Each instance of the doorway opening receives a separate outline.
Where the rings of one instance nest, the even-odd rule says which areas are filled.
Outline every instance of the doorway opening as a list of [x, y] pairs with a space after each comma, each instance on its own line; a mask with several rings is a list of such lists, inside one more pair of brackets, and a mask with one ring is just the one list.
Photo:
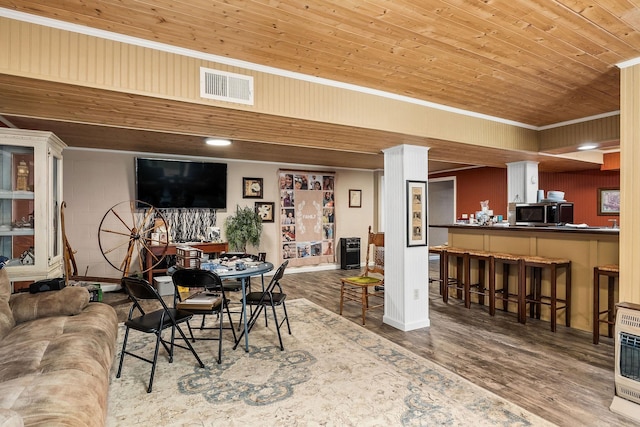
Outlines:
[[429, 239], [428, 243], [430, 246], [446, 244], [448, 241], [448, 229], [441, 227], [431, 227], [431, 224], [438, 225], [445, 225], [454, 224], [456, 220], [456, 176], [451, 177], [445, 177], [429, 179], [428, 184], [428, 205]]

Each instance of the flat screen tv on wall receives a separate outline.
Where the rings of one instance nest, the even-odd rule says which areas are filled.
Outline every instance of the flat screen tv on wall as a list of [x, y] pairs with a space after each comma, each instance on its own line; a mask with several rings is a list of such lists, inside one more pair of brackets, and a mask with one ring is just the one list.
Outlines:
[[136, 158], [136, 199], [149, 204], [157, 208], [195, 208], [226, 209], [227, 180], [227, 165], [223, 163], [215, 163], [145, 158]]

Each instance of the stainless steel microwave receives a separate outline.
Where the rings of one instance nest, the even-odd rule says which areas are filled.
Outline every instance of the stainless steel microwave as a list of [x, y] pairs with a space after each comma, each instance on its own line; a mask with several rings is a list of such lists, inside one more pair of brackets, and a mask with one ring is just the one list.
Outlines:
[[548, 202], [544, 203], [522, 204], [516, 204], [516, 225], [533, 226], [542, 226], [563, 225], [569, 223], [573, 223], [574, 211], [573, 203], [569, 202]]

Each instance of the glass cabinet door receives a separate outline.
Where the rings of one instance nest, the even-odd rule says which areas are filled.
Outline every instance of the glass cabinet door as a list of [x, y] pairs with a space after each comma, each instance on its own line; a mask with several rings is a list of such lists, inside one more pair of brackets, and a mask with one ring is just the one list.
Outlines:
[[9, 257], [8, 266], [27, 266], [35, 264], [35, 236], [34, 229], [35, 207], [35, 181], [34, 147], [0, 145], [0, 256]]
[[51, 196], [51, 206], [48, 206], [52, 213], [49, 217], [51, 222], [50, 225], [51, 235], [49, 252], [50, 256], [49, 261], [50, 263], [60, 257], [62, 253], [62, 232], [60, 224], [60, 211], [62, 200], [62, 187], [61, 183], [62, 179], [62, 159], [59, 155], [53, 154], [49, 154], [49, 169], [51, 174], [49, 178], [51, 188], [49, 189]]

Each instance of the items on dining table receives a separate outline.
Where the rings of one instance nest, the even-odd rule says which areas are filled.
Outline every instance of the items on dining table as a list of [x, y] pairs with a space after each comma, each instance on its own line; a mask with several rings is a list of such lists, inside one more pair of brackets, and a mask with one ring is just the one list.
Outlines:
[[184, 299], [176, 304], [177, 309], [189, 310], [191, 309], [200, 310], [210, 310], [215, 306], [219, 305], [222, 299], [221, 295], [219, 294], [207, 292], [199, 292]]
[[179, 267], [186, 268], [200, 268], [201, 264], [201, 260], [203, 256], [203, 251], [199, 249], [189, 246], [178, 246], [176, 249], [176, 263]]
[[222, 257], [209, 260], [200, 264], [200, 268], [206, 270], [222, 272], [223, 271], [228, 271], [232, 270], [241, 271], [260, 265], [261, 263], [255, 256], [232, 256], [230, 257]]

